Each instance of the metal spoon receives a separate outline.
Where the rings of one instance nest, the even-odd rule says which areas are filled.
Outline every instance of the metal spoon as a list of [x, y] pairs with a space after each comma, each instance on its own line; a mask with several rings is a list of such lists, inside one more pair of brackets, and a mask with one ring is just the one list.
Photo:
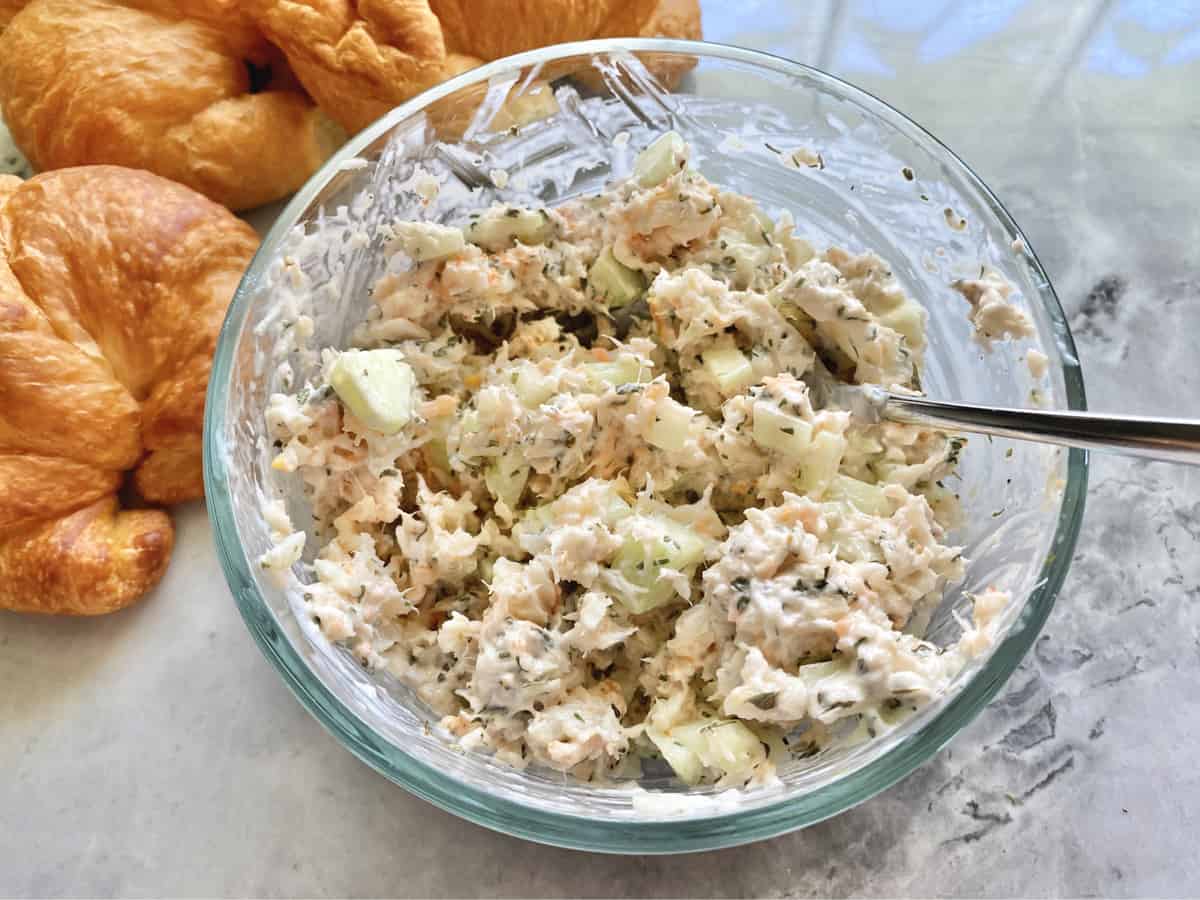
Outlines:
[[856, 420], [871, 424], [888, 421], [952, 431], [963, 431], [1110, 452], [1170, 462], [1200, 465], [1200, 420], [1170, 419], [1093, 413], [1084, 411], [1005, 408], [936, 400], [893, 392], [874, 385], [852, 385], [837, 380], [818, 363], [817, 369], [803, 376], [816, 406], [835, 406], [849, 411]]

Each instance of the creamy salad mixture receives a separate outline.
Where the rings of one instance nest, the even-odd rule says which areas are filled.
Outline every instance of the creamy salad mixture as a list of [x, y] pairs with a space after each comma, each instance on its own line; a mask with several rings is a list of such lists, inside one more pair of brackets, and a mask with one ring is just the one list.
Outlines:
[[[883, 259], [832, 247], [819, 253], [796, 235], [789, 215], [772, 222], [750, 199], [717, 188], [687, 165], [687, 146], [668, 133], [642, 152], [631, 178], [602, 193], [546, 209], [494, 207], [454, 226], [397, 222], [388, 233], [392, 264], [373, 290], [374, 307], [347, 350], [324, 349], [321, 379], [296, 393], [274, 395], [266, 412], [279, 471], [299, 474], [311, 502], [320, 545], [302, 600], [327, 639], [342, 643], [369, 669], [386, 671], [414, 689], [465, 747], [485, 749], [513, 766], [539, 764], [587, 779], [636, 772], [640, 760], [658, 756], [685, 782], [737, 786], [768, 781], [782, 758], [815, 754], [832, 741], [877, 737], [939, 694], [967, 660], [988, 648], [1008, 595], [993, 589], [974, 597], [974, 616], [956, 646], [941, 650], [912, 633], [965, 568], [961, 550], [946, 541], [958, 509], [950, 486], [963, 439], [909, 426], [856, 424], [842, 409], [814, 408], [804, 377], [822, 365], [846, 381], [918, 389], [926, 312], [903, 293]], [[1002, 283], [961, 284], [987, 340], [1020, 331]], [[300, 559], [306, 536], [294, 530], [280, 501], [265, 509], [277, 541], [261, 565], [284, 573]]]

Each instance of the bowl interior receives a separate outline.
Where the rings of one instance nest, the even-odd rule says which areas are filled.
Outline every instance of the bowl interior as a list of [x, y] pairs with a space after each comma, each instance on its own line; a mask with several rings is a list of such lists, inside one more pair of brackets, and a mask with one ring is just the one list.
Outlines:
[[[818, 820], [883, 788], [931, 754], [973, 715], [1011, 672], [1036, 635], [1065, 571], [1081, 508], [1084, 456], [997, 439], [971, 439], [964, 454], [960, 490], [966, 522], [954, 536], [971, 559], [965, 583], [953, 586], [928, 624], [927, 637], [943, 646], [956, 638], [969, 593], [996, 584], [1014, 596], [996, 650], [963, 672], [945, 697], [877, 741], [786, 763], [778, 786], [743, 793], [683, 792], [663, 769], [650, 766], [639, 782], [600, 787], [565, 781], [559, 773], [513, 770], [484, 756], [460, 752], [404, 686], [364, 673], [347, 654], [326, 644], [297, 606], [302, 565], [282, 587], [263, 577], [254, 561], [270, 544], [261, 509], [265, 498], [283, 497], [298, 528], [311, 521], [297, 480], [272, 472], [263, 412], [270, 394], [302, 382], [318, 366], [316, 348], [341, 345], [371, 307], [369, 288], [387, 267], [378, 227], [396, 219], [447, 221], [495, 202], [550, 204], [597, 189], [629, 171], [636, 153], [660, 132], [674, 128], [693, 146], [693, 163], [715, 184], [754, 197], [772, 217], [787, 209], [813, 245], [876, 251], [930, 314], [924, 386], [931, 396], [1003, 405], [1083, 406], [1082, 386], [1070, 336], [1046, 276], [1002, 207], [970, 171], [934, 139], [881, 102], [822, 73], [756, 53], [700, 44], [645, 41], [563, 46], [494, 63], [429, 92], [361, 134], [298, 195], [264, 244], [242, 285], [221, 338], [210, 393], [206, 456], [210, 503], [226, 573], [248, 623], [304, 702], [359, 755], [417, 793], [478, 821], [533, 838], [599, 849], [678, 849], [736, 842]], [[1014, 299], [1037, 324], [1037, 340], [983, 351], [971, 338], [966, 302], [949, 286], [955, 278], [977, 276], [983, 266], [999, 270], [1017, 289]], [[1047, 354], [1050, 374], [1037, 382], [1023, 360], [1030, 346]], [[441, 182], [433, 203], [421, 189], [423, 172]], [[314, 334], [304, 343], [292, 323], [307, 314]], [[796, 151], [818, 164], [786, 164]]]

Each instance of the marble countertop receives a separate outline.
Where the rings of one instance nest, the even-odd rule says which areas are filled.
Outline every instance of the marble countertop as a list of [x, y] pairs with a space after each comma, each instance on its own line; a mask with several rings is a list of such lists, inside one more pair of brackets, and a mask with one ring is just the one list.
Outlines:
[[[1084, 530], [1070, 574], [1041, 640], [992, 705], [941, 754], [892, 789], [820, 826], [755, 845], [700, 855], [629, 859], [549, 849], [482, 830], [412, 797], [352, 758], [300, 707], [252, 642], [225, 587], [201, 505], [179, 510], [177, 551], [165, 581], [152, 598], [117, 616], [78, 622], [0, 615], [0, 895], [480, 895], [493, 896], [766, 895], [1193, 895], [1200, 892], [1200, 769], [1194, 758], [1200, 735], [1200, 470], [1094, 457]], [[972, 165], [1008, 205], [1050, 271], [1077, 335], [1091, 405], [1099, 410], [1200, 416], [1200, 373], [1194, 341], [1200, 334], [1200, 106], [1200, 5], [1137, 0], [1043, 4], [1029, 0], [812, 3], [714, 0], [706, 5], [706, 36], [816, 63], [876, 93], [927, 126]]]

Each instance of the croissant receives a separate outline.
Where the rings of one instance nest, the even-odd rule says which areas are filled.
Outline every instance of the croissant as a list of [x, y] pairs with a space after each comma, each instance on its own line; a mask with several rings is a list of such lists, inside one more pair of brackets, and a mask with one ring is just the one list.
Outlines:
[[347, 0], [247, 0], [247, 10], [266, 36], [282, 50], [300, 81], [322, 109], [352, 133], [426, 88], [479, 63], [548, 44], [599, 37], [634, 36], [700, 37], [699, 0], [374, 0], [370, 3]]
[[205, 391], [217, 333], [228, 302], [258, 243], [253, 230], [221, 207], [189, 189], [147, 172], [106, 165], [48, 171], [27, 181], [0, 175], [0, 607], [18, 611], [88, 615], [109, 612], [132, 603], [160, 580], [171, 555], [174, 528], [163, 510], [119, 510], [116, 494], [130, 470], [134, 489], [150, 503], [171, 504], [202, 496], [201, 435]]
[[299, 188], [344, 139], [344, 133], [305, 96], [278, 51], [268, 44], [236, 0], [38, 0], [22, 4], [0, 0], [0, 109], [18, 146], [37, 170], [101, 163], [143, 168], [184, 184], [233, 209], [248, 209], [280, 198]]
[[29, 0], [0, 0], [0, 31], [1, 33], [7, 24]]

